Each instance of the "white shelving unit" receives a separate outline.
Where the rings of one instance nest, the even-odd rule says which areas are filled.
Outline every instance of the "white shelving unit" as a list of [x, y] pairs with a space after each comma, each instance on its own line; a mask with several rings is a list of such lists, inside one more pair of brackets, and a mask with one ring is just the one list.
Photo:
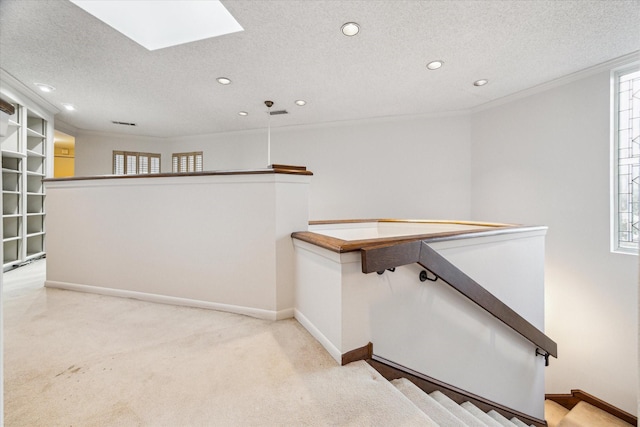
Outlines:
[[37, 112], [16, 102], [12, 102], [16, 111], [10, 119], [6, 136], [0, 138], [2, 158], [2, 207], [3, 245], [3, 269], [9, 269], [26, 261], [45, 255], [45, 194], [42, 179], [47, 176], [48, 162], [48, 147], [52, 130], [52, 124]]

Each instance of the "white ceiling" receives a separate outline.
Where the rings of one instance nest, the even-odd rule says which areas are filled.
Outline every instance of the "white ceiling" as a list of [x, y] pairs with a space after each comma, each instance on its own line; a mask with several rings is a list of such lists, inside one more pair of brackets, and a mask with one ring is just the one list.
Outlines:
[[[273, 127], [379, 117], [463, 111], [639, 50], [640, 46], [640, 1], [448, 0], [412, 1], [222, 0], [245, 31], [150, 52], [67, 0], [0, 0], [0, 67], [25, 85], [35, 90], [34, 81], [50, 84], [58, 90], [41, 96], [61, 109], [61, 103], [74, 103], [76, 112], [61, 111], [55, 118], [78, 129], [156, 136], [174, 136], [266, 128], [265, 99], [274, 100], [274, 110], [287, 109], [291, 114], [271, 117]], [[356, 37], [345, 37], [339, 29], [347, 21], [357, 21], [362, 29]], [[439, 58], [446, 64], [437, 71], [426, 70], [426, 63]], [[216, 77], [228, 77], [234, 82], [226, 87], [216, 82]], [[473, 87], [473, 81], [483, 78], [490, 79], [486, 87]], [[136, 128], [113, 125], [113, 121], [136, 122]], [[305, 99], [308, 105], [299, 108], [293, 101]], [[237, 115], [239, 111], [249, 111], [247, 118]]]

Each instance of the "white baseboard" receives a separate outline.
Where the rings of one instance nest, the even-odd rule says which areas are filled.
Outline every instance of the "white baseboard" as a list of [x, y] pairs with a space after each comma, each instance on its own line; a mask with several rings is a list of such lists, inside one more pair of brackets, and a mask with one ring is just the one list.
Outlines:
[[47, 280], [44, 287], [69, 290], [111, 296], [135, 299], [150, 302], [174, 305], [209, 309], [245, 315], [256, 318], [267, 320], [279, 320], [294, 317], [294, 309], [290, 308], [277, 311], [234, 305], [170, 296], [118, 289], [63, 282]]
[[303, 327], [317, 340], [321, 343], [321, 344], [327, 351], [338, 363], [338, 364], [342, 364], [342, 354], [340, 350], [308, 319], [298, 310], [296, 308], [294, 311], [294, 316]]

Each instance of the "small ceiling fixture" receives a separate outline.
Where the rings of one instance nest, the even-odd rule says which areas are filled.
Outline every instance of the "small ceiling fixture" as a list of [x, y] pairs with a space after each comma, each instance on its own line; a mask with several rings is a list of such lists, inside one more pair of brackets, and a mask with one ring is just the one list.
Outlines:
[[440, 60], [434, 60], [436, 61], [429, 62], [426, 67], [430, 70], [435, 70], [440, 68], [443, 66], [444, 62]]
[[117, 121], [112, 121], [113, 124], [127, 126], [136, 126], [136, 123], [127, 122]]
[[359, 30], [359, 26], [357, 23], [353, 22], [346, 22], [341, 28], [342, 33], [346, 36], [354, 36], [358, 34]]
[[248, 112], [244, 111], [240, 111], [238, 114], [241, 116], [248, 116]]
[[42, 83], [35, 83], [35, 84], [42, 92], [49, 93], [55, 91], [55, 87]]
[[475, 86], [477, 86], [477, 87], [486, 85], [488, 82], [488, 80], [486, 79], [481, 79], [476, 81], [472, 84]]
[[62, 103], [62, 106], [68, 111], [75, 111], [76, 109], [76, 107], [72, 104], [66, 103]]
[[306, 105], [306, 101], [302, 100], [297, 100], [296, 99], [295, 104], [299, 106], [303, 106]]
[[231, 82], [231, 80], [225, 77], [220, 77], [218, 78], [217, 79], [218, 83], [222, 84], [223, 85], [229, 85]]

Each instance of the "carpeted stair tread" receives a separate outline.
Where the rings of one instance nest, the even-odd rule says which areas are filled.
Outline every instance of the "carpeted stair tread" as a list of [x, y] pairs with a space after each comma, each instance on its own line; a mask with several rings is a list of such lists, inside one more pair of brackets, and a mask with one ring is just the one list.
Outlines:
[[463, 402], [460, 406], [477, 418], [487, 426], [490, 427], [502, 427], [502, 425], [476, 406], [469, 402]]
[[458, 418], [465, 424], [470, 427], [487, 427], [487, 425], [474, 416], [451, 399], [439, 391], [435, 391], [429, 394], [429, 395], [453, 414]]
[[514, 417], [509, 420], [517, 427], [531, 427], [519, 419], [515, 417]]
[[405, 378], [399, 378], [390, 382], [421, 410], [437, 423], [438, 426], [445, 427], [463, 427], [468, 426], [443, 406], [413, 383]]
[[548, 427], [557, 427], [558, 424], [569, 411], [568, 409], [559, 404], [554, 401], [548, 399], [544, 401], [544, 408], [545, 420], [547, 421]]
[[632, 427], [632, 425], [623, 421], [612, 415], [583, 401], [581, 401], [558, 422], [557, 427]]
[[489, 416], [499, 423], [501, 426], [506, 427], [516, 427], [516, 425], [511, 421], [499, 413], [494, 410], [490, 410], [487, 414]]

